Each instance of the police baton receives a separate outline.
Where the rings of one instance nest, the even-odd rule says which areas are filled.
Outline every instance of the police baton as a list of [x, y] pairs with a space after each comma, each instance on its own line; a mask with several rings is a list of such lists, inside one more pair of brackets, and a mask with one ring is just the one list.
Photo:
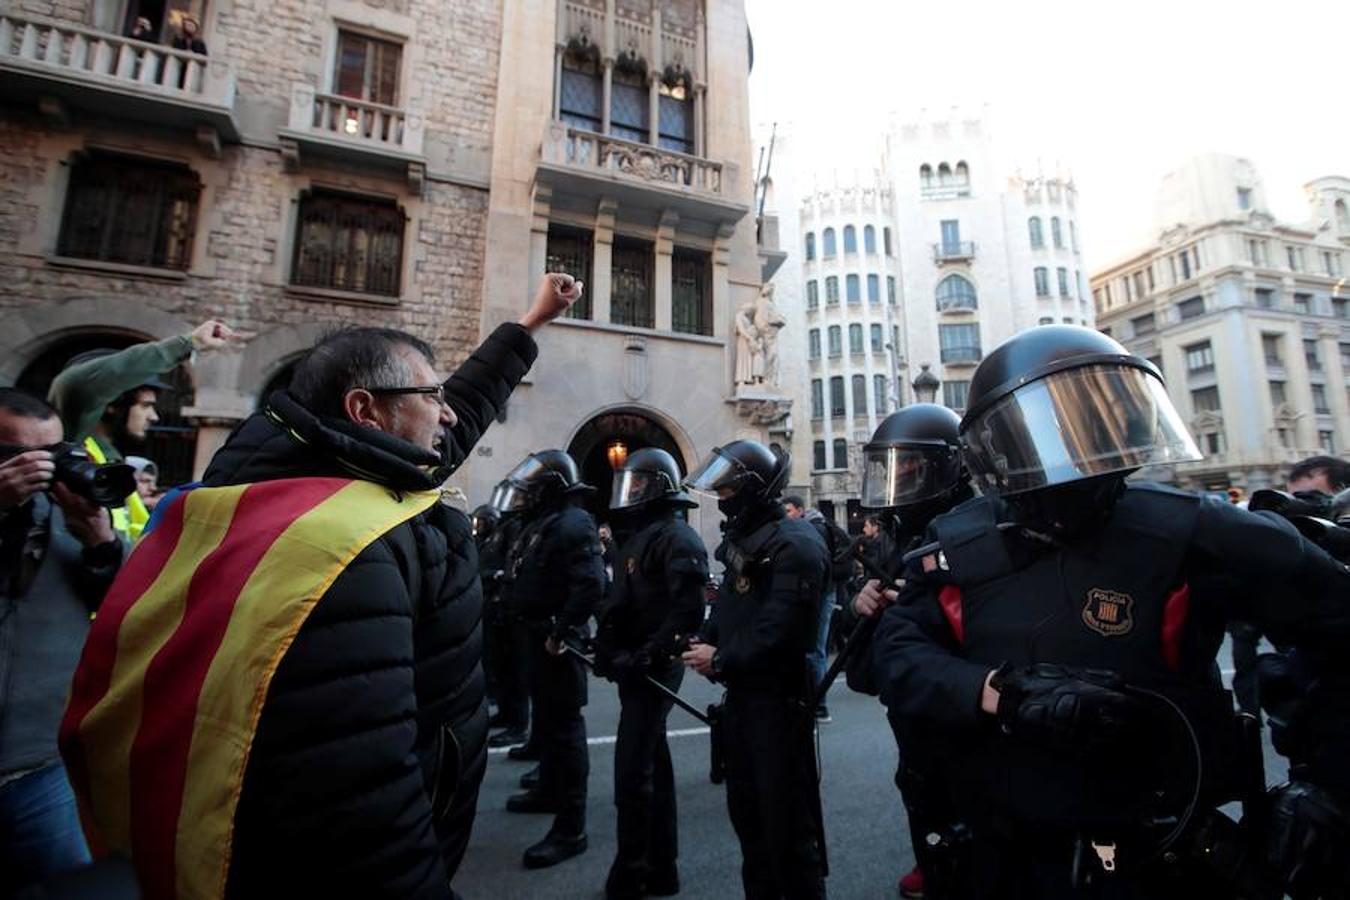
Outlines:
[[[682, 709], [706, 725], [713, 725], [710, 717], [685, 700], [675, 691], [651, 676], [644, 674], [644, 680]], [[587, 655], [578, 648], [564, 640], [559, 643], [564, 651], [569, 653], [581, 660], [591, 671], [595, 671], [595, 662], [593, 657]]]
[[[823, 703], [832, 685], [860, 649], [868, 644], [879, 623], [881, 610], [855, 627], [818, 685], [811, 708], [812, 713]], [[903, 587], [903, 580], [897, 578], [888, 573], [871, 560], [858, 556], [858, 561], [870, 577], [878, 580], [888, 589]]]

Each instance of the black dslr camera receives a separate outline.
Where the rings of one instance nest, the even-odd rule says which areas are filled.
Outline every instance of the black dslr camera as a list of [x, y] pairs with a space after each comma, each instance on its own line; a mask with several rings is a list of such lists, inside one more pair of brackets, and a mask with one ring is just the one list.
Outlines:
[[54, 480], [65, 485], [74, 493], [101, 507], [114, 508], [125, 505], [127, 497], [136, 491], [135, 469], [130, 465], [123, 463], [100, 464], [93, 461], [83, 447], [72, 443], [61, 443], [48, 448], [52, 454], [55, 467]]
[[[75, 443], [63, 442], [41, 448], [51, 453], [55, 467], [54, 480], [64, 485], [74, 493], [101, 507], [112, 508], [123, 506], [128, 498], [136, 489], [135, 469], [126, 463], [99, 464], [93, 461], [83, 447]], [[19, 446], [0, 446], [0, 460], [8, 459], [33, 449]]]

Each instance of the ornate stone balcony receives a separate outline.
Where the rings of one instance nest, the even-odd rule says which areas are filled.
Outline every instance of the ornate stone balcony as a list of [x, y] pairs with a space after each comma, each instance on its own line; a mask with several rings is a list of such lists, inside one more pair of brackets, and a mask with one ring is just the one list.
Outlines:
[[239, 137], [235, 114], [235, 77], [231, 66], [225, 60], [113, 35], [78, 25], [15, 12], [0, 12], [0, 87], [7, 99], [35, 101], [45, 115], [65, 121], [73, 108], [115, 119], [131, 119], [158, 125], [193, 130], [208, 148], [218, 152], [220, 140], [235, 141]]
[[424, 119], [417, 110], [389, 106], [336, 95], [318, 93], [309, 84], [295, 83], [293, 87], [287, 127], [279, 131], [287, 164], [293, 170], [299, 168], [302, 152], [328, 158], [347, 159], [404, 170], [413, 192], [420, 192], [425, 173], [425, 157], [423, 153]]
[[667, 149], [573, 128], [555, 120], [551, 122], [543, 140], [538, 178], [558, 190], [585, 196], [610, 196], [623, 205], [673, 211], [696, 220], [732, 224], [748, 213], [748, 207], [737, 201], [736, 180], [737, 167]]

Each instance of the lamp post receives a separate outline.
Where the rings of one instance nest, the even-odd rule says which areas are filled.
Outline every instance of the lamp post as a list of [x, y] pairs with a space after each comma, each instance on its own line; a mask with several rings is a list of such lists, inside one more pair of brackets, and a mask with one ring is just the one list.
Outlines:
[[930, 372], [930, 364], [921, 364], [921, 371], [912, 383], [916, 401], [920, 403], [936, 403], [937, 392], [941, 384], [939, 377]]

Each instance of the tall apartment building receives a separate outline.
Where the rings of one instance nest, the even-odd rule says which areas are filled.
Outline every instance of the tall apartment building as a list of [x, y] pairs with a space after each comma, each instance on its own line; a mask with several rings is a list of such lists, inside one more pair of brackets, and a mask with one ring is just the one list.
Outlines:
[[1345, 269], [1350, 249], [1350, 177], [1323, 177], [1306, 184], [1310, 217], [1301, 223], [1281, 223], [1271, 215], [1260, 174], [1248, 159], [1215, 154], [1194, 158], [1165, 177], [1156, 197], [1158, 241], [1091, 276], [1099, 327], [1162, 368], [1172, 400], [1185, 417], [1206, 459], [1148, 475], [1192, 488], [1218, 489], [1236, 485], [1249, 490], [1282, 485], [1289, 464], [1313, 454], [1345, 455], [1350, 444], [1350, 292]]
[[[664, 446], [689, 468], [712, 446], [741, 434], [764, 438], [787, 412], [771, 393], [739, 397], [732, 382], [734, 313], [759, 295], [763, 259], [753, 218], [747, 92], [750, 50], [741, 0], [221, 0], [30, 0], [0, 4], [0, 305], [0, 379], [41, 391], [66, 360], [81, 350], [179, 334], [211, 315], [260, 334], [239, 357], [204, 360], [184, 373], [181, 393], [150, 451], [177, 480], [198, 472], [231, 428], [287, 379], [296, 358], [322, 334], [341, 324], [393, 325], [426, 338], [451, 367], [491, 328], [522, 313], [545, 267], [573, 271], [587, 283], [586, 298], [570, 319], [543, 332], [541, 361], [456, 482], [475, 503], [529, 450], [558, 445], [571, 450], [607, 496], [610, 462], [643, 445]], [[204, 48], [172, 45], [187, 17], [199, 20]], [[152, 27], [131, 37], [140, 17]]]
[[855, 530], [861, 520], [859, 451], [883, 417], [928, 390], [937, 402], [964, 411], [971, 377], [986, 351], [1024, 329], [1054, 322], [1092, 325], [1076, 212], [1077, 194], [1071, 179], [1060, 174], [1028, 176], [1004, 168], [986, 118], [956, 114], [893, 124], [884, 137], [884, 153], [874, 173], [842, 176], [799, 166], [776, 182], [781, 239], [801, 252], [801, 264], [791, 258], [775, 277], [794, 333], [788, 340], [796, 386], [793, 443], [798, 462], [793, 481]]

